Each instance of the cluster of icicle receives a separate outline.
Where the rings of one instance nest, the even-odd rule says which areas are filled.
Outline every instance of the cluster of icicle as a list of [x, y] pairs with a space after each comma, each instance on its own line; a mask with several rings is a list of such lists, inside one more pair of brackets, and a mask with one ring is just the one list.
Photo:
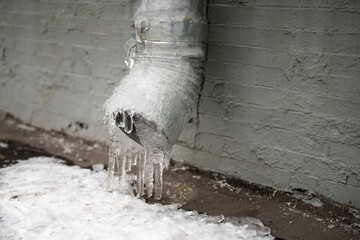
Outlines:
[[128, 173], [132, 172], [132, 167], [136, 165], [136, 185], [135, 189], [138, 197], [144, 196], [145, 192], [149, 198], [154, 194], [154, 198], [157, 200], [161, 199], [162, 193], [162, 185], [163, 171], [169, 164], [169, 157], [164, 153], [160, 151], [146, 149], [140, 146], [126, 147], [122, 147], [118, 140], [117, 132], [119, 132], [119, 128], [115, 125], [113, 120], [108, 121], [108, 127], [110, 139], [109, 152], [108, 177], [107, 182], [107, 190], [112, 192], [114, 184], [114, 176], [116, 173], [119, 177], [119, 189], [127, 192], [127, 187], [128, 185], [125, 178]]

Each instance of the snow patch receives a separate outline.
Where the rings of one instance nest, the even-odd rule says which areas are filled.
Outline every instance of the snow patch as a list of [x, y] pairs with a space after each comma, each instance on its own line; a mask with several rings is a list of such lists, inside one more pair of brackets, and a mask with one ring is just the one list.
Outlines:
[[18, 123], [17, 128], [22, 129], [28, 131], [35, 131], [36, 129], [34, 127], [23, 124], [19, 124]]
[[305, 194], [295, 193], [293, 196], [298, 199], [299, 199], [308, 204], [310, 204], [314, 206], [315, 207], [322, 207], [323, 205], [322, 201], [320, 199], [316, 198], [315, 194], [312, 192], [310, 191]]
[[220, 224], [219, 217], [212, 217], [192, 211], [179, 210], [177, 205], [164, 206], [159, 204], [149, 205], [142, 200], [128, 194], [123, 194], [116, 191], [112, 192], [105, 191], [107, 173], [98, 166], [95, 167], [97, 171], [93, 171], [75, 166], [65, 166], [62, 160], [44, 157], [37, 157], [20, 161], [16, 164], [0, 170], [0, 239], [122, 239], [161, 239], [273, 239], [273, 237], [253, 228], [246, 223], [238, 225], [230, 220]]
[[355, 218], [360, 219], [360, 211], [359, 211], [355, 209], [351, 208], [350, 210], [349, 208], [349, 213], [351, 213]]
[[104, 164], [99, 163], [97, 164], [92, 165], [92, 169], [96, 172], [98, 172], [104, 170]]
[[8, 148], [8, 144], [3, 142], [0, 142], [0, 148], [7, 149]]

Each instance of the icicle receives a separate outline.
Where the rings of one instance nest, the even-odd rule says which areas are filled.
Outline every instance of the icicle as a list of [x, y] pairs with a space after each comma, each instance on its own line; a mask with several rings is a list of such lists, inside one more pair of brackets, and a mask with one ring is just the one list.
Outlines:
[[153, 183], [154, 180], [153, 175], [153, 161], [151, 160], [152, 156], [149, 154], [147, 154], [147, 156], [145, 168], [145, 184], [147, 192], [147, 196], [150, 197], [152, 196], [154, 184]]
[[114, 146], [113, 142], [110, 142], [109, 149], [109, 157], [108, 170], [107, 187], [107, 191], [112, 191], [112, 185], [114, 176], [115, 164], [115, 157]]
[[119, 151], [119, 155], [117, 157], [119, 160], [119, 185], [122, 189], [125, 185], [126, 187], [126, 182], [125, 178], [126, 172], [126, 165], [127, 157], [126, 152], [122, 151]]
[[159, 200], [162, 195], [162, 183], [163, 169], [169, 165], [169, 153], [156, 148], [148, 149], [139, 146], [135, 147], [127, 146], [120, 146], [121, 136], [118, 131], [118, 124], [126, 125], [131, 129], [132, 118], [131, 114], [115, 115], [122, 120], [117, 122], [112, 121], [108, 121], [108, 129], [110, 138], [109, 151], [108, 177], [107, 182], [107, 191], [113, 191], [114, 178], [115, 174], [118, 178], [118, 182], [119, 190], [123, 192], [128, 190], [126, 180], [126, 174], [132, 171], [131, 170], [132, 166], [136, 166], [137, 171], [136, 176], [136, 192], [138, 197], [144, 196], [145, 192], [148, 197], [154, 196], [155, 199]]
[[127, 151], [125, 156], [126, 156], [125, 166], [125, 170], [126, 172], [130, 172], [131, 171], [132, 161], [132, 160], [134, 157], [132, 152], [131, 149]]
[[137, 191], [138, 189], [137, 195], [139, 196], [143, 196], [144, 194], [144, 172], [146, 155], [146, 151], [143, 153], [141, 153], [138, 159], [137, 166]]
[[114, 152], [115, 158], [115, 169], [117, 170], [116, 172], [119, 177], [121, 173], [120, 170], [121, 172], [121, 165], [120, 161], [121, 157], [120, 159], [121, 153], [121, 149], [120, 147], [116, 147]]
[[163, 164], [161, 163], [155, 163], [154, 166], [154, 170], [155, 186], [155, 190], [154, 197], [156, 200], [160, 200], [162, 195], [162, 182], [163, 168]]
[[115, 168], [115, 144], [115, 126], [110, 123], [112, 123], [110, 119], [106, 118], [105, 121], [107, 122], [108, 126], [108, 131], [110, 140], [109, 149], [109, 155], [108, 172], [107, 187], [107, 191], [112, 191], [112, 185], [114, 176]]
[[137, 165], [137, 161], [139, 157], [139, 153], [137, 151], [136, 153], [135, 151], [134, 156], [131, 160], [131, 164], [132, 166]]

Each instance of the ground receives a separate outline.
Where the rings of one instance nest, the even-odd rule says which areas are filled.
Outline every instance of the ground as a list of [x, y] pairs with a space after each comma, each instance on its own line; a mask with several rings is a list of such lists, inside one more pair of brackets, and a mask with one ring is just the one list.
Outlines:
[[[211, 215], [238, 216], [249, 216], [258, 218], [267, 226], [271, 228], [271, 233], [279, 239], [360, 239], [360, 214], [358, 209], [330, 201], [313, 193], [302, 190], [292, 193], [281, 192], [270, 188], [266, 188], [238, 179], [231, 178], [215, 173], [204, 171], [187, 166], [172, 163], [170, 167], [164, 174], [163, 200], [145, 199], [149, 203], [159, 202], [163, 204], [178, 203], [186, 210], [193, 210]], [[107, 145], [88, 141], [68, 136], [62, 133], [44, 130], [27, 126], [9, 115], [3, 114], [0, 117], [0, 142], [7, 144], [7, 148], [0, 148], [0, 168], [9, 165], [16, 159], [25, 159], [35, 156], [55, 156], [66, 160], [69, 165], [73, 164], [88, 168], [97, 163], [107, 163]]]

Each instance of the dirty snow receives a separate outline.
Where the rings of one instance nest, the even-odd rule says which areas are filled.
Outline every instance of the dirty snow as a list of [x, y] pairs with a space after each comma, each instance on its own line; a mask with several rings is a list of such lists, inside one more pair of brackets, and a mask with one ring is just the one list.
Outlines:
[[218, 223], [218, 218], [179, 209], [177, 205], [164, 206], [159, 204], [149, 205], [142, 200], [130, 195], [117, 192], [104, 192], [107, 174], [100, 166], [95, 166], [96, 172], [88, 169], [82, 169], [76, 166], [69, 167], [63, 164], [61, 160], [44, 157], [35, 157], [18, 163], [9, 167], [0, 169], [0, 239], [128, 239], [262, 239], [274, 239], [246, 225], [235, 226], [230, 221], [226, 223]]
[[347, 211], [352, 214], [355, 218], [360, 219], [360, 211], [359, 211], [355, 209], [352, 208]]
[[292, 195], [296, 198], [301, 200], [306, 203], [309, 204], [313, 205], [315, 207], [322, 207], [323, 205], [322, 201], [320, 199], [316, 198], [315, 194], [311, 192], [309, 192], [305, 194], [294, 193], [296, 194]]
[[3, 148], [4, 149], [8, 148], [8, 144], [3, 142], [0, 142], [0, 148]]
[[16, 126], [20, 129], [28, 131], [35, 131], [36, 129], [34, 127], [23, 124], [19, 124]]

